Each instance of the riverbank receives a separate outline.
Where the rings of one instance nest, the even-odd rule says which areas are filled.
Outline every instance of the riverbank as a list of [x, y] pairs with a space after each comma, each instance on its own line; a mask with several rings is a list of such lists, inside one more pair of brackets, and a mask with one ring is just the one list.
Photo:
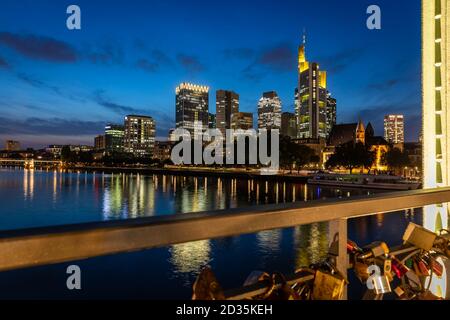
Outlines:
[[210, 169], [204, 168], [168, 167], [162, 168], [152, 167], [140, 168], [118, 167], [76, 166], [65, 167], [69, 170], [81, 170], [91, 172], [117, 173], [138, 174], [157, 174], [164, 175], [187, 176], [217, 177], [251, 179], [269, 181], [280, 181], [293, 182], [306, 183], [310, 177], [310, 175], [294, 174], [285, 174], [267, 175], [261, 174], [258, 170], [234, 169]]

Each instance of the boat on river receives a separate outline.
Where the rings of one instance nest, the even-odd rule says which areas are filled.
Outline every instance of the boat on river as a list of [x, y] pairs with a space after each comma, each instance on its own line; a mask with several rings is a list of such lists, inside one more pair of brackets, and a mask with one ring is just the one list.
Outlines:
[[376, 189], [393, 190], [415, 190], [420, 188], [422, 184], [418, 181], [408, 180], [398, 176], [384, 175], [345, 174], [321, 173], [315, 175], [308, 179], [308, 184], [316, 185], [342, 187]]

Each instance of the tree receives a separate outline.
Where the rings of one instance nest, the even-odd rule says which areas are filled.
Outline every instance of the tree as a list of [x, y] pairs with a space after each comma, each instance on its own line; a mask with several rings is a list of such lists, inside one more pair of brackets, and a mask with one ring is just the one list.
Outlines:
[[306, 165], [313, 162], [320, 162], [316, 159], [318, 158], [315, 154], [314, 150], [309, 147], [304, 145], [300, 145], [292, 141], [292, 139], [288, 136], [280, 136], [280, 164], [282, 168], [288, 168], [291, 172], [295, 163], [297, 170]]
[[384, 164], [385, 164], [390, 168], [396, 170], [398, 170], [410, 165], [411, 163], [407, 153], [406, 152], [402, 152], [400, 149], [396, 148], [392, 148], [386, 153], [385, 153], [382, 160]]
[[70, 147], [71, 146], [66, 145], [62, 147], [61, 153], [61, 157], [62, 161], [69, 162], [71, 159], [72, 153]]
[[335, 153], [330, 157], [326, 164], [326, 168], [344, 167], [349, 170], [351, 175], [354, 168], [360, 167], [365, 168], [370, 168], [373, 164], [375, 160], [375, 152], [371, 151], [367, 145], [358, 142], [356, 144], [351, 141], [336, 147]]

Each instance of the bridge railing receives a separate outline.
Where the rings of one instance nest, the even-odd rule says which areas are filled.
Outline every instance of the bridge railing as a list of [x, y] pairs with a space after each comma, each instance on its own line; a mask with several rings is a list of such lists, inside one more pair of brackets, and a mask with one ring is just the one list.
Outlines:
[[347, 236], [347, 219], [380, 213], [387, 213], [441, 203], [450, 202], [450, 188], [431, 189], [388, 193], [342, 199], [331, 199], [297, 203], [268, 205], [208, 212], [194, 213], [145, 218], [48, 227], [0, 232], [0, 271], [10, 270], [78, 260], [101, 256], [167, 246], [187, 242], [248, 234], [266, 230], [285, 228], [322, 222], [330, 222], [329, 240], [338, 240], [338, 253], [336, 264], [339, 270], [346, 271], [348, 262], [346, 250]]

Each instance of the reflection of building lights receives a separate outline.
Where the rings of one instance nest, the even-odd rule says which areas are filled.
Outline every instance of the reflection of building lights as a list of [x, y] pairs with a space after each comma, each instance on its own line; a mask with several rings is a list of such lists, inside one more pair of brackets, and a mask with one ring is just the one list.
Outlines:
[[169, 249], [171, 256], [170, 261], [174, 267], [176, 273], [195, 273], [210, 262], [210, 253], [211, 249], [209, 240], [204, 240], [200, 241], [193, 242], [174, 245]]

